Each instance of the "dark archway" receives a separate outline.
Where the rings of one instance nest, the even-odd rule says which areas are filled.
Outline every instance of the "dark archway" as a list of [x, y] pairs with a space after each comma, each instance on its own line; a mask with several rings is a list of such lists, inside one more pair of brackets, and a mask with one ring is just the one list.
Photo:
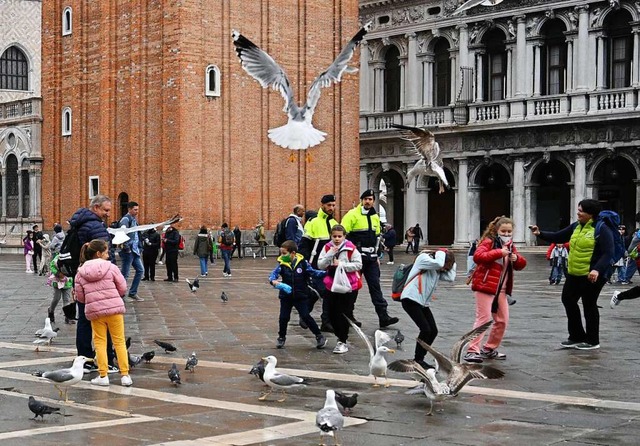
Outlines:
[[18, 204], [19, 200], [18, 187], [18, 182], [20, 179], [18, 173], [18, 161], [16, 155], [10, 154], [6, 160], [6, 178], [7, 186], [6, 184], [7, 194], [7, 217], [14, 218], [18, 217]]
[[454, 244], [455, 234], [455, 198], [454, 183], [455, 179], [453, 175], [449, 170], [445, 169], [445, 174], [450, 186], [451, 187], [441, 194], [439, 192], [439, 183], [437, 177], [429, 177], [428, 183], [428, 225], [426, 237], [430, 245], [435, 245], [448, 246]]
[[118, 217], [116, 218], [119, 220], [126, 214], [128, 213], [128, 207], [129, 198], [127, 193], [123, 192], [121, 192], [118, 196], [118, 207], [120, 212]]
[[496, 217], [501, 215], [510, 216], [511, 210], [511, 200], [510, 177], [506, 169], [500, 164], [495, 163], [488, 166], [483, 167], [478, 174], [477, 184], [481, 187], [480, 194], [480, 225], [481, 233], [485, 229], [489, 222]]
[[398, 234], [400, 234], [404, 225], [404, 181], [401, 175], [396, 170], [388, 170], [382, 173], [381, 178], [385, 182], [387, 190], [386, 197], [386, 204], [385, 208], [386, 212], [387, 223], [393, 226]]
[[384, 87], [384, 110], [386, 112], [399, 110], [400, 106], [400, 86], [401, 80], [400, 55], [398, 47], [391, 45], [385, 54]]
[[536, 214], [534, 223], [542, 228], [549, 228], [549, 230], [556, 230], [568, 226], [571, 221], [571, 187], [569, 184], [571, 180], [570, 174], [565, 165], [555, 159], [551, 161], [538, 165], [533, 173], [533, 182], [538, 185], [536, 192]]
[[602, 203], [603, 209], [610, 209], [620, 214], [621, 220], [628, 228], [635, 228], [634, 220], [636, 211], [636, 186], [634, 181], [636, 177], [635, 169], [627, 159], [622, 157], [615, 157], [610, 159], [605, 160], [599, 164], [594, 173], [594, 181], [598, 186], [598, 190], [597, 199]]

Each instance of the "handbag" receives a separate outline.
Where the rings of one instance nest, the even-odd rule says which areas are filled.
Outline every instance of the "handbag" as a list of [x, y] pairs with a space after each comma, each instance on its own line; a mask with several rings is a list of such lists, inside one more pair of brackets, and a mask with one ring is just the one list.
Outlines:
[[330, 292], [341, 294], [346, 294], [352, 292], [352, 287], [346, 272], [343, 265], [339, 264], [336, 268]]

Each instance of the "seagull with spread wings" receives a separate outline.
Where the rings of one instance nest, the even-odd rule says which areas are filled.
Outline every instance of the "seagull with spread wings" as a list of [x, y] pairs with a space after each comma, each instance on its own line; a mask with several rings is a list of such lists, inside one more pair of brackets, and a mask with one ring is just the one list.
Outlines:
[[377, 380], [378, 377], [385, 377], [385, 387], [389, 387], [386, 373], [387, 371], [387, 362], [384, 355], [387, 353], [395, 353], [395, 350], [389, 348], [383, 345], [392, 340], [390, 335], [380, 330], [376, 330], [374, 335], [375, 341], [375, 349], [368, 337], [365, 334], [352, 320], [345, 316], [351, 326], [356, 332], [365, 342], [369, 351], [370, 357], [369, 367], [370, 373], [374, 378], [374, 387], [379, 387]]
[[113, 245], [118, 245], [126, 242], [130, 239], [128, 234], [134, 232], [142, 232], [150, 229], [154, 229], [161, 226], [169, 225], [173, 224], [182, 220], [182, 217], [177, 214], [169, 220], [163, 222], [157, 223], [153, 223], [149, 224], [130, 227], [123, 226], [118, 228], [112, 228], [110, 227], [106, 229], [109, 233], [115, 235], [112, 241]]
[[[286, 125], [268, 130], [268, 136], [276, 145], [293, 150], [303, 150], [317, 145], [325, 140], [326, 133], [314, 128], [311, 122], [321, 93], [321, 88], [329, 87], [334, 83], [340, 82], [344, 73], [356, 73], [358, 68], [348, 66], [357, 46], [372, 26], [372, 22], [367, 22], [345, 46], [330, 66], [315, 79], [309, 88], [305, 104], [300, 107], [295, 101], [294, 91], [284, 70], [272, 57], [236, 30], [232, 32], [234, 44], [243, 69], [260, 83], [263, 88], [269, 87], [280, 92], [284, 99], [285, 103], [283, 111], [288, 114], [288, 121]], [[289, 160], [294, 161], [293, 153]]]
[[475, 7], [479, 5], [486, 6], [494, 6], [502, 2], [504, 0], [469, 0], [463, 4], [454, 11], [451, 15], [456, 15], [462, 12], [470, 9]]
[[440, 156], [440, 149], [439, 144], [435, 141], [435, 137], [433, 133], [426, 129], [395, 124], [391, 124], [392, 127], [402, 130], [403, 139], [410, 142], [421, 159], [408, 171], [407, 176], [406, 185], [408, 186], [414, 178], [419, 175], [436, 176], [439, 181], [439, 193], [443, 193], [449, 186]]

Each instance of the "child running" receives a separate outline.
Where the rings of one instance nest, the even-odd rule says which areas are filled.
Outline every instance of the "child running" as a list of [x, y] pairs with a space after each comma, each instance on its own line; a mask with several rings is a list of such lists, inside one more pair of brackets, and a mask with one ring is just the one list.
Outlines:
[[[343, 354], [348, 352], [347, 339], [348, 341], [349, 324], [344, 315], [349, 316], [353, 321], [353, 313], [358, 291], [362, 284], [360, 271], [362, 267], [362, 258], [360, 253], [352, 242], [346, 239], [346, 232], [344, 227], [340, 225], [334, 225], [331, 230], [331, 240], [323, 248], [319, 256], [318, 263], [319, 268], [328, 271], [324, 281], [327, 291], [329, 318], [338, 341], [333, 351], [336, 354]], [[351, 285], [351, 292], [345, 293], [336, 293], [331, 291], [337, 266], [342, 264]]]
[[316, 337], [316, 349], [322, 349], [326, 346], [327, 342], [314, 319], [310, 316], [309, 303], [308, 284], [310, 277], [323, 277], [326, 273], [315, 269], [304, 258], [301, 254], [297, 253], [297, 245], [291, 240], [287, 240], [280, 246], [280, 255], [277, 260], [278, 264], [269, 277], [269, 283], [279, 290], [280, 308], [278, 337], [276, 346], [279, 350], [284, 347], [286, 341], [287, 325], [290, 319], [291, 311], [294, 306], [299, 314], [300, 318], [308, 327]]
[[[472, 278], [471, 287], [474, 292], [476, 307], [476, 316], [473, 328], [479, 327], [493, 318], [494, 322], [490, 330], [487, 342], [480, 348], [484, 335], [480, 335], [469, 344], [468, 351], [464, 358], [466, 362], [481, 363], [486, 359], [506, 360], [506, 355], [497, 351], [501, 343], [508, 323], [509, 313], [507, 295], [511, 296], [513, 285], [513, 270], [522, 270], [526, 265], [526, 259], [518, 253], [512, 242], [513, 222], [510, 218], [503, 216], [496, 218], [487, 226], [478, 244], [473, 259], [477, 266]], [[497, 294], [497, 311], [492, 314], [492, 307]]]
[[[425, 250], [418, 255], [409, 274], [400, 298], [403, 309], [407, 313], [417, 326], [419, 330], [419, 339], [431, 346], [438, 334], [437, 325], [430, 309], [431, 299], [439, 280], [454, 282], [456, 274], [456, 266], [454, 253], [443, 249], [434, 252]], [[413, 360], [425, 369], [434, 367], [424, 361], [426, 350], [417, 342]]]
[[107, 329], [111, 337], [116, 353], [121, 375], [121, 384], [127, 387], [133, 385], [129, 373], [128, 352], [125, 344], [124, 319], [125, 308], [123, 298], [127, 290], [127, 283], [117, 266], [109, 262], [108, 242], [96, 239], [83, 245], [80, 255], [80, 265], [75, 280], [75, 291], [77, 300], [85, 305], [85, 316], [90, 321], [93, 334], [93, 340], [96, 352], [99, 376], [91, 380], [92, 384], [100, 386], [108, 386]]

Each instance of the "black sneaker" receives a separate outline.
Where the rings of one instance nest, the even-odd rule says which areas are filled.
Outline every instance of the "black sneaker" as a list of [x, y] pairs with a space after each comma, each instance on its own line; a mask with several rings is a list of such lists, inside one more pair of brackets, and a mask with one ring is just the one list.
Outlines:
[[107, 373], [110, 374], [115, 373], [119, 373], [119, 368], [113, 365], [108, 365], [108, 369]]
[[84, 367], [83, 373], [86, 374], [99, 371], [98, 370], [98, 368], [96, 364], [94, 363], [88, 363], [88, 362], [84, 364], [83, 369]]
[[583, 342], [573, 341], [569, 339], [568, 340], [561, 342], [561, 347], [564, 348], [577, 348], [575, 347]]
[[286, 340], [286, 338], [280, 337], [277, 340], [276, 347], [277, 349], [281, 349], [284, 348]]
[[316, 347], [317, 349], [321, 349], [325, 348], [325, 347], [328, 342], [324, 335], [321, 334], [316, 337], [317, 343]]
[[395, 324], [399, 322], [399, 319], [396, 317], [385, 316], [387, 317], [381, 318], [380, 319], [379, 324], [381, 329], [391, 325]]

